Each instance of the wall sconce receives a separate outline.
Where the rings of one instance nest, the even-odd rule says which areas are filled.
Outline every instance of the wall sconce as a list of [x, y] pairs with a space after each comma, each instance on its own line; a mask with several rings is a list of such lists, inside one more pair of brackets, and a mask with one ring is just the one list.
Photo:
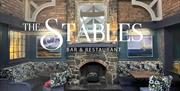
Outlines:
[[64, 16], [60, 16], [59, 18], [60, 20], [64, 20], [65, 19]]
[[118, 27], [118, 26], [117, 22], [116, 22], [114, 17], [112, 15], [111, 20], [112, 18], [112, 23], [110, 25], [110, 29], [113, 33], [113, 31], [117, 31]]
[[115, 20], [115, 19], [112, 15], [111, 19], [112, 17], [112, 22], [110, 24], [110, 28], [111, 36], [111, 40], [113, 40], [113, 42], [111, 43], [115, 44], [117, 39], [117, 36], [118, 24]]
[[71, 41], [70, 42], [71, 44], [75, 43], [75, 38], [76, 37], [72, 36], [70, 38]]
[[111, 37], [112, 40], [116, 40], [117, 36], [114, 35], [112, 36]]
[[75, 43], [76, 35], [75, 36], [76, 32], [76, 24], [73, 22], [69, 23], [70, 25], [69, 24], [70, 32], [71, 32], [70, 39], [71, 41], [68, 43], [71, 44]]
[[76, 24], [74, 23], [70, 23], [70, 31], [72, 32], [76, 32]]
[[112, 22], [110, 25], [110, 30], [113, 31], [117, 31], [118, 27], [118, 24], [116, 22]]

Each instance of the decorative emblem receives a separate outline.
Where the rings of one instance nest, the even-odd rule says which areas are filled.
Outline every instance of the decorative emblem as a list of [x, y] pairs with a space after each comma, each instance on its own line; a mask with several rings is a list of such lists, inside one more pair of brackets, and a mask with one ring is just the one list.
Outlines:
[[[39, 13], [39, 12], [48, 7], [55, 6], [56, 4], [56, 0], [51, 0], [51, 1], [40, 5], [40, 6], [35, 3], [34, 1], [30, 0], [25, 0], [25, 20], [28, 21], [35, 22], [36, 20], [36, 18]], [[30, 9], [34, 8], [34, 11], [33, 11]], [[32, 11], [32, 13], [30, 12]]]
[[[151, 17], [152, 21], [158, 21], [162, 20], [163, 16], [162, 15], [162, 0], [154, 0], [149, 4], [144, 3], [143, 1], [133, 0], [132, 1], [132, 5], [135, 5], [140, 6], [146, 9], [149, 13]], [[155, 6], [155, 11], [154, 9]]]

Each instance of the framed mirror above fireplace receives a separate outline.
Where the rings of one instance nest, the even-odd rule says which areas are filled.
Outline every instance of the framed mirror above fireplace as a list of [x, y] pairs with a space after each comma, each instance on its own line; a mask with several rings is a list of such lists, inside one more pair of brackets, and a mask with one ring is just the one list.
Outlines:
[[[71, 27], [70, 25], [71, 34], [69, 35], [72, 36], [68, 39], [72, 40], [67, 43], [70, 44], [86, 44], [84, 43], [90, 44], [94, 43], [92, 44], [112, 43], [112, 41], [107, 41], [107, 38], [110, 38], [110, 40], [114, 40], [117, 39], [117, 25], [118, 27], [117, 18], [117, 3], [113, 3], [117, 1], [115, 0], [69, 0], [69, 4], [67, 8], [68, 8], [67, 15], [67, 22], [71, 24], [75, 24], [75, 27]], [[107, 32], [107, 24], [109, 24], [109, 28], [114, 30], [110, 30], [110, 33]], [[96, 30], [96, 34], [94, 36], [94, 29]], [[96, 23], [96, 27], [95, 25]], [[86, 34], [85, 32], [86, 30]], [[111, 35], [108, 35], [109, 34]]]
[[[99, 24], [96, 28], [97, 33], [96, 37], [97, 35], [97, 40], [101, 39], [102, 35], [100, 32], [102, 31], [104, 33], [106, 32], [106, 28], [105, 28], [107, 20], [107, 6], [105, 6], [105, 3], [101, 2], [80, 2], [75, 4], [77, 4], [77, 12], [76, 17], [77, 15], [76, 19], [77, 17], [76, 21], [77, 19], [76, 23], [77, 22], [76, 24], [78, 24], [77, 26], [77, 30], [78, 32], [77, 37], [78, 37], [76, 42], [79, 43], [85, 43], [87, 42], [86, 37], [85, 35], [84, 37], [83, 31], [87, 31], [88, 34], [91, 41], [92, 42], [94, 43], [96, 41], [93, 41], [93, 28], [95, 27], [94, 24]], [[100, 24], [104, 26], [102, 28], [100, 25]], [[85, 29], [82, 28], [84, 25]], [[80, 36], [82, 37], [79, 37]]]

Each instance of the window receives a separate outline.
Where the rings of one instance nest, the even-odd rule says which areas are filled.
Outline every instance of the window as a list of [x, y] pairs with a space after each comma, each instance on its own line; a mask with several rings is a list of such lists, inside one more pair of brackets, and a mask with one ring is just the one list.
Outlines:
[[[105, 39], [102, 39], [103, 34], [99, 33], [101, 30], [104, 34], [106, 30], [107, 16], [107, 8], [105, 4], [106, 3], [100, 2], [89, 2], [83, 1], [85, 2], [77, 2], [76, 9], [77, 7], [76, 20], [76, 27], [75, 31], [71, 31], [71, 42], [70, 40], [69, 44], [76, 43], [98, 43], [105, 42]], [[93, 40], [94, 38], [94, 33], [93, 29], [95, 26], [94, 24], [96, 24], [96, 31], [97, 31], [96, 37], [97, 41]], [[87, 33], [87, 35], [83, 32], [86, 31]], [[89, 41], [88, 42], [87, 36], [89, 37]], [[71, 20], [70, 22], [72, 22]]]
[[[139, 31], [142, 31], [143, 37], [144, 38], [140, 41], [128, 41], [128, 57], [153, 57], [153, 38], [150, 32], [146, 29], [143, 29]], [[140, 36], [135, 34], [131, 34], [127, 37], [130, 37], [134, 39], [135, 40], [141, 39], [140, 38]]]
[[[102, 3], [81, 3], [79, 7], [80, 9], [80, 25], [83, 25], [84, 24], [86, 28], [87, 33], [88, 33], [91, 40], [93, 40], [93, 27], [94, 27], [93, 24], [103, 24], [104, 27], [106, 22], [105, 19], [105, 5]], [[87, 38], [82, 37], [81, 39], [80, 37], [78, 41], [81, 42], [87, 42], [86, 39]], [[102, 30], [102, 27], [97, 25], [96, 31], [97, 29], [97, 31]], [[97, 39], [102, 37], [101, 34], [97, 34]], [[80, 28], [79, 30], [81, 31], [85, 31], [84, 30]], [[104, 30], [103, 30], [104, 32], [106, 31]], [[91, 41], [93, 42], [95, 41]]]
[[25, 34], [21, 32], [11, 31], [9, 33], [10, 37], [9, 35], [10, 41], [10, 48], [9, 46], [10, 50], [9, 48], [10, 54], [10, 58], [11, 60], [14, 59], [24, 58], [25, 56]]

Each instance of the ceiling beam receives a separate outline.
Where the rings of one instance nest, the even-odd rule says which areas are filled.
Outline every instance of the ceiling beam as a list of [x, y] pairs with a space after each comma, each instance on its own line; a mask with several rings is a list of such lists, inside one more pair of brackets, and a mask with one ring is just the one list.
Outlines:
[[95, 17], [104, 16], [104, 12], [81, 12], [81, 17]]

